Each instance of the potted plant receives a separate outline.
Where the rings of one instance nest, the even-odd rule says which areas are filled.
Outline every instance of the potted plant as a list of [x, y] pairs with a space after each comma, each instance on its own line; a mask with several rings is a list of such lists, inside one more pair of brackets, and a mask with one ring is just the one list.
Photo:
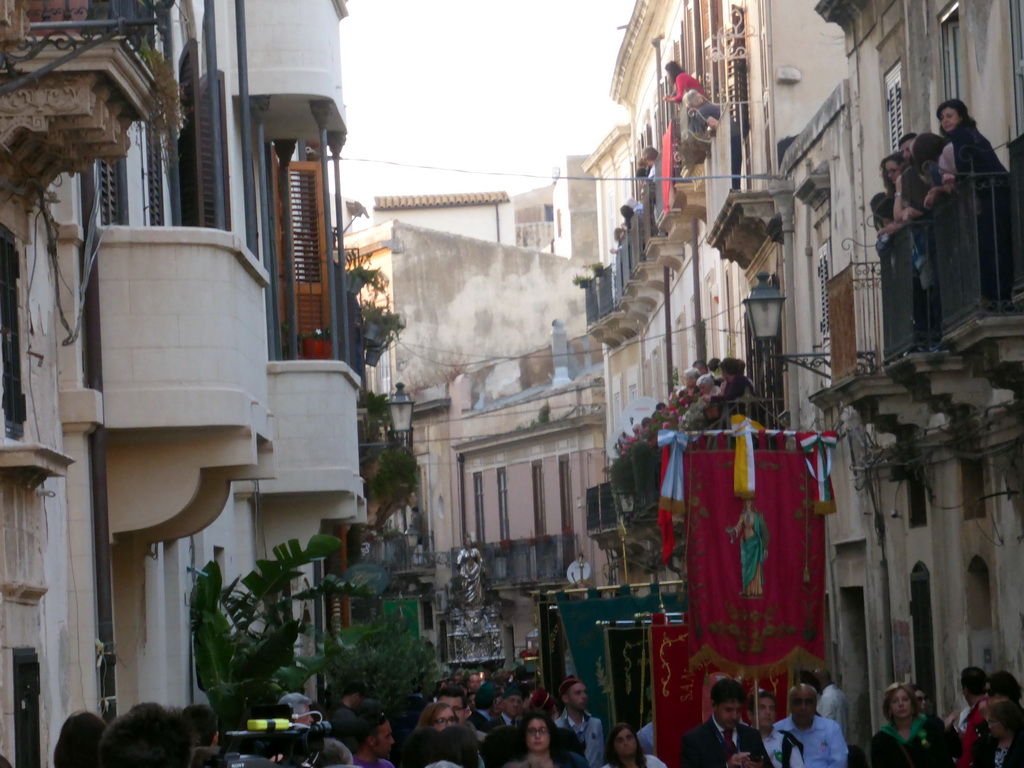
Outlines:
[[385, 306], [369, 304], [363, 306], [361, 311], [363, 322], [363, 336], [364, 344], [367, 348], [376, 347], [387, 349], [394, 343], [405, 326], [400, 316], [389, 309]]
[[511, 539], [502, 539], [499, 543], [500, 548], [504, 551], [509, 551], [512, 547], [512, 543], [513, 543]]
[[593, 273], [589, 274], [576, 274], [573, 278], [573, 284], [584, 289], [590, 286], [593, 282], [595, 277]]
[[348, 291], [353, 295], [358, 295], [365, 286], [369, 286], [382, 293], [386, 288], [386, 283], [379, 268], [373, 269], [360, 264], [348, 270]]
[[306, 359], [330, 359], [331, 355], [330, 333], [330, 329], [318, 329], [312, 333], [305, 336], [301, 339], [302, 351], [302, 357]]

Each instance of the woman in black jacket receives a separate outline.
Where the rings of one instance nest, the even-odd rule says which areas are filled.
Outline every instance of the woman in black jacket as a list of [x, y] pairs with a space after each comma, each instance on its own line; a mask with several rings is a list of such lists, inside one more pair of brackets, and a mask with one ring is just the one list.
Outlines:
[[898, 683], [887, 688], [883, 701], [883, 713], [889, 721], [871, 740], [871, 768], [949, 768], [951, 761], [942, 730], [934, 725], [919, 711], [914, 691], [909, 685]]

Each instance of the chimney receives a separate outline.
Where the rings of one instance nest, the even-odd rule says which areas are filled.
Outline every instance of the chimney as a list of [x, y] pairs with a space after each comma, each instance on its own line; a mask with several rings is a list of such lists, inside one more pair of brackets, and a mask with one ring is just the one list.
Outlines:
[[551, 343], [554, 371], [552, 386], [563, 386], [571, 383], [572, 379], [569, 375], [569, 358], [567, 338], [564, 325], [561, 321], [556, 319], [552, 323]]

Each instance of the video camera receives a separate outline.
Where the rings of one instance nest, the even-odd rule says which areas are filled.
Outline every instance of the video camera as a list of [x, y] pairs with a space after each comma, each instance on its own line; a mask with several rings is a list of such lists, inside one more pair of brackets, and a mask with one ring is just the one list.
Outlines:
[[296, 724], [290, 721], [290, 710], [285, 706], [286, 711], [260, 712], [259, 714], [270, 716], [249, 719], [246, 730], [226, 732], [223, 747], [214, 764], [218, 768], [280, 768], [284, 766], [302, 766], [306, 757], [320, 749], [324, 738], [330, 735], [331, 727], [328, 722], [320, 722], [309, 725]]

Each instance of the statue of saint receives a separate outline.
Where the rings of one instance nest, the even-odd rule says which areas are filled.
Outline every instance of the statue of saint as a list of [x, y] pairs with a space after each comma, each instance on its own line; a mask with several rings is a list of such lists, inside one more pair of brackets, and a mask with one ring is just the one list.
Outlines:
[[764, 573], [763, 566], [767, 556], [769, 533], [762, 514], [754, 507], [753, 500], [746, 499], [741, 514], [735, 525], [725, 529], [732, 544], [738, 537], [740, 545], [741, 575], [742, 585], [741, 597], [762, 597], [764, 590]]
[[463, 582], [461, 596], [465, 606], [479, 606], [483, 604], [483, 575], [482, 556], [479, 550], [474, 546], [470, 537], [466, 535], [463, 547], [458, 554], [456, 564]]

